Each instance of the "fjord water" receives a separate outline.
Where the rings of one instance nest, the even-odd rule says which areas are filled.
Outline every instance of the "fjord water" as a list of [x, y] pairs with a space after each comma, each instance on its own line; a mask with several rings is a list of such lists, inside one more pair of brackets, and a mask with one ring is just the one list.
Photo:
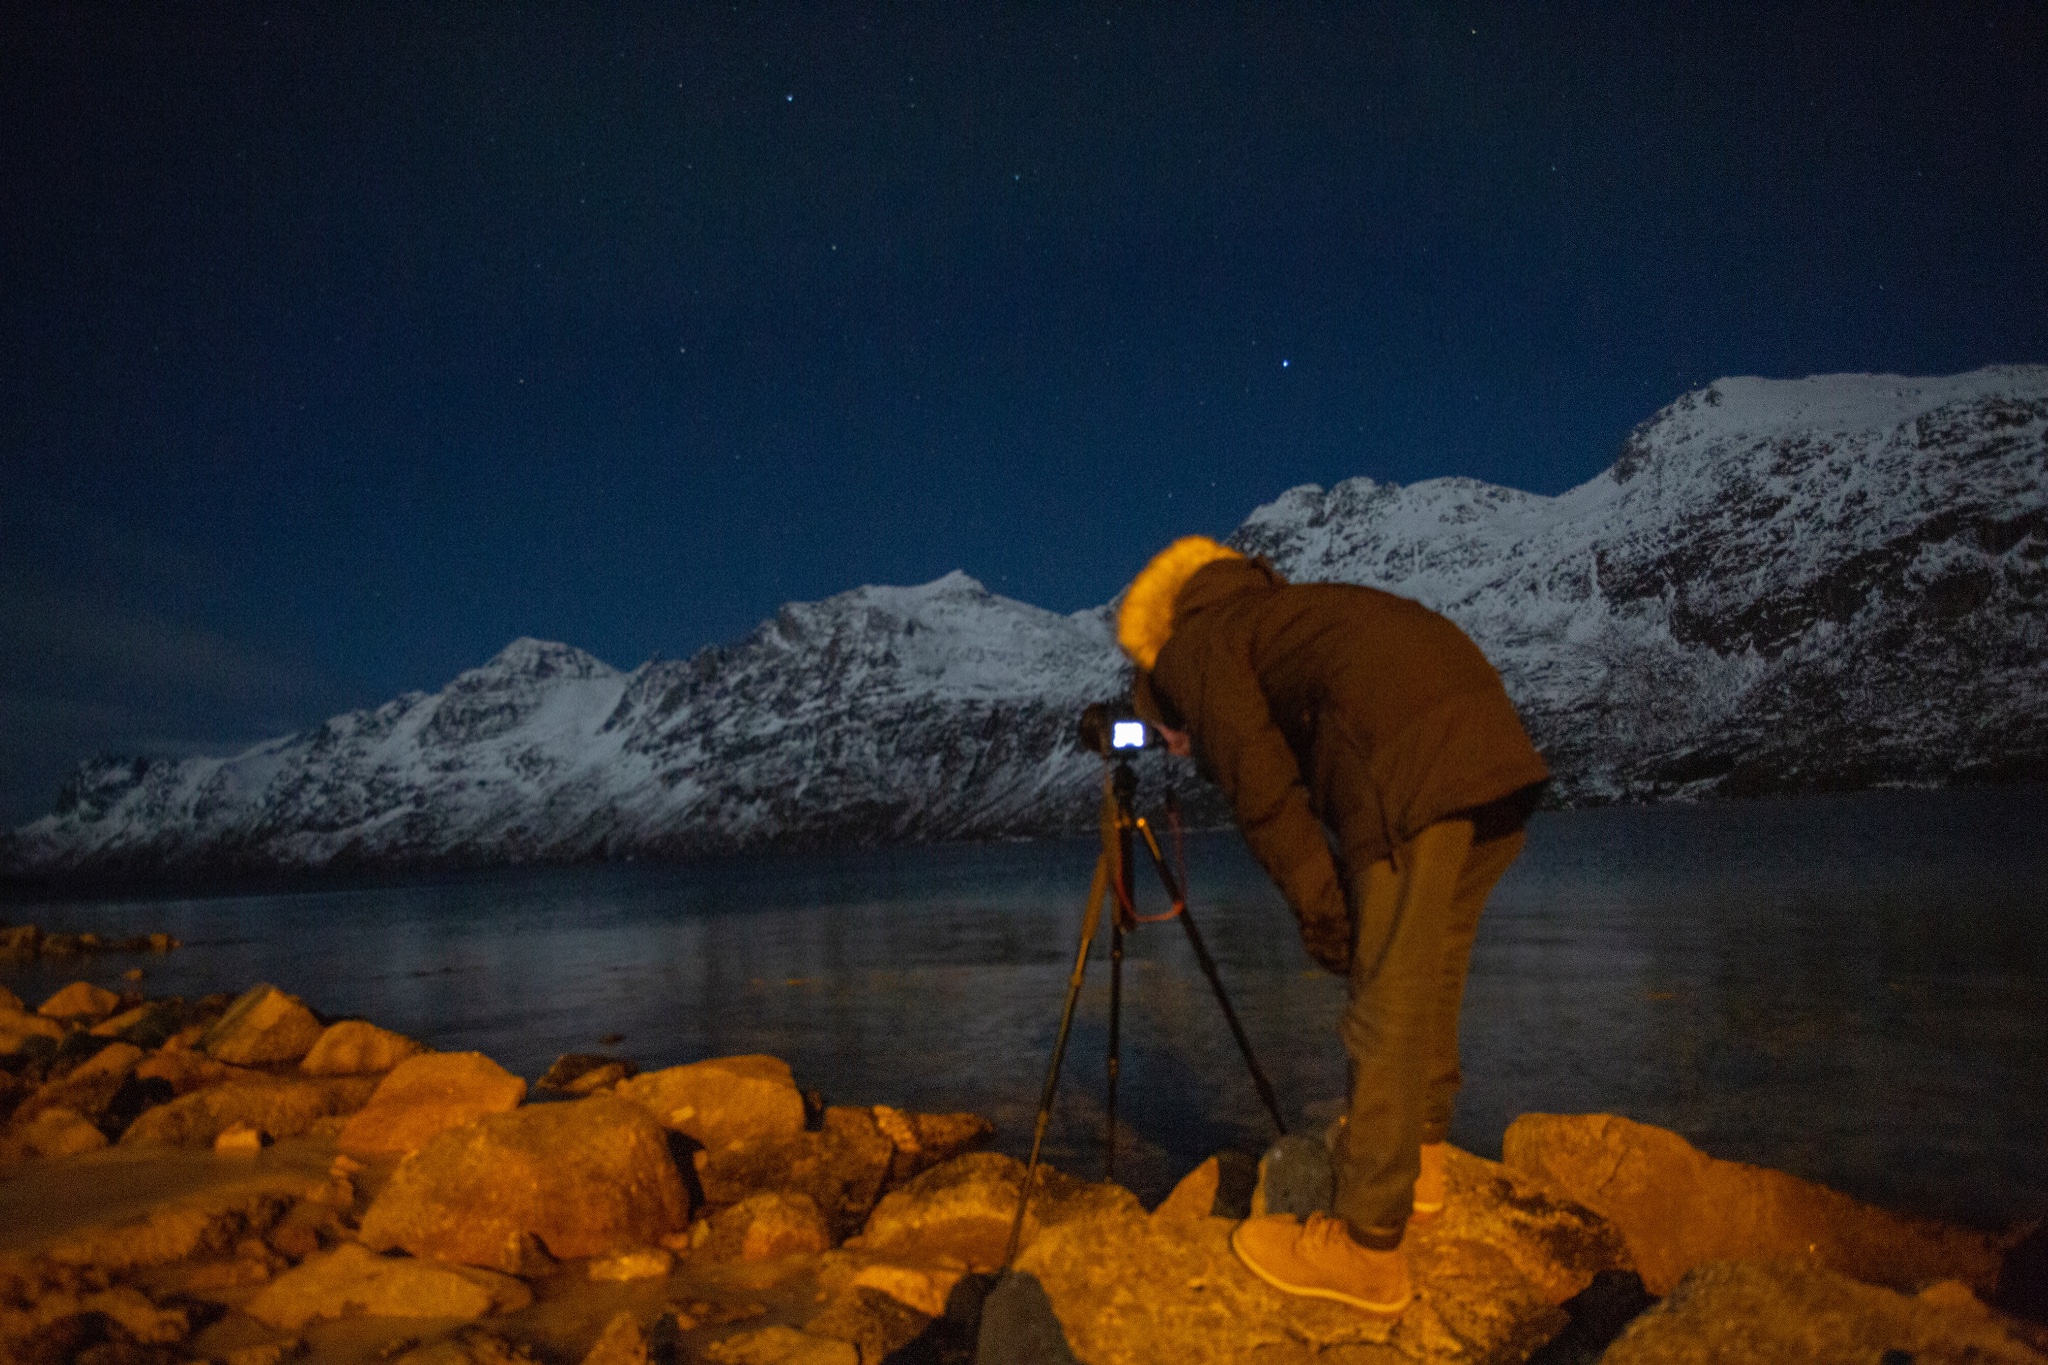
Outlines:
[[[1894, 1207], [1994, 1227], [2048, 1212], [2048, 787], [1896, 792], [1539, 814], [1525, 855], [1497, 891], [1475, 950], [1462, 1031], [1466, 1080], [1453, 1140], [1495, 1157], [1507, 1122], [1520, 1111], [1613, 1111], [1675, 1129], [1715, 1155], [1777, 1166]], [[166, 929], [188, 945], [167, 957], [113, 955], [0, 967], [0, 981], [32, 1003], [78, 975], [119, 988], [123, 969], [144, 966], [148, 993], [194, 996], [270, 980], [331, 1016], [360, 1015], [448, 1050], [477, 1049], [533, 1079], [562, 1051], [614, 1051], [650, 1067], [741, 1051], [778, 1054], [829, 1101], [982, 1112], [996, 1121], [1001, 1149], [1023, 1154], [1075, 944], [1094, 845], [1052, 843], [888, 849], [841, 854], [526, 871], [252, 895], [133, 897], [10, 908], [7, 918], [105, 934]], [[1260, 1150], [1272, 1132], [1180, 928], [1156, 923], [1133, 935], [1125, 964], [1117, 1177], [1150, 1200], [1212, 1150]], [[1234, 835], [1190, 838], [1194, 912], [1292, 1122], [1327, 1117], [1345, 1074], [1333, 1028], [1344, 985], [1312, 968], [1283, 906]], [[1049, 1143], [1050, 1159], [1071, 1173], [1100, 1176], [1109, 973], [1104, 938], [1091, 965]]]

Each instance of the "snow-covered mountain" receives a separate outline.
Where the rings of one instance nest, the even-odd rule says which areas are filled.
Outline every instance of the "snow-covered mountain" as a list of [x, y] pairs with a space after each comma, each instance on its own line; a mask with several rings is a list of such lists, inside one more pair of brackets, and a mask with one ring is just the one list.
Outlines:
[[[1548, 498], [1453, 477], [1402, 487], [1361, 480], [1292, 490], [1251, 514], [1234, 539], [1293, 577], [1371, 583], [1421, 600], [1457, 619], [1499, 665], [1568, 801], [1652, 799], [1794, 788], [2048, 776], [2048, 368], [2028, 365], [1929, 380], [1852, 374], [1786, 382], [1730, 378], [1683, 397], [1633, 432], [1614, 467], [1579, 488]], [[759, 847], [1043, 834], [1087, 828], [1099, 766], [1071, 738], [1078, 709], [1125, 686], [1106, 608], [1064, 617], [994, 595], [958, 572], [919, 588], [864, 587], [818, 603], [790, 605], [739, 643], [622, 673], [569, 646], [522, 639], [435, 695], [411, 694], [225, 759], [101, 760], [82, 765], [53, 814], [15, 832], [10, 862], [26, 870], [160, 873], [668, 855]]]

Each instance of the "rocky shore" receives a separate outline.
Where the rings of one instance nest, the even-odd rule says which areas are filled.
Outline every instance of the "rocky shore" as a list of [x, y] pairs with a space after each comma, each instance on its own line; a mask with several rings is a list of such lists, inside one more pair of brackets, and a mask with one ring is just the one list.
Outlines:
[[271, 1365], [286, 1361], [415, 1365], [859, 1364], [933, 1362], [1537, 1362], [1778, 1360], [2048, 1362], [2048, 1332], [2037, 1321], [2038, 1228], [1998, 1236], [1894, 1215], [1781, 1173], [1712, 1159], [1668, 1132], [1607, 1115], [1525, 1115], [1510, 1128], [1501, 1164], [1454, 1151], [1447, 1211], [1413, 1231], [1408, 1244], [1423, 1292], [1398, 1322], [1382, 1323], [1328, 1302], [1283, 1297], [1242, 1270], [1227, 1248], [1233, 1222], [1253, 1209], [1300, 1210], [1327, 1196], [1327, 1157], [1319, 1139], [1290, 1138], [1258, 1164], [1228, 1152], [1201, 1164], [1151, 1211], [1124, 1189], [1039, 1170], [1015, 1274], [996, 1277], [1025, 1173], [1019, 1162], [981, 1148], [993, 1131], [981, 1117], [824, 1103], [772, 1056], [721, 1057], [645, 1072], [612, 1055], [568, 1055], [533, 1086], [479, 1053], [440, 1053], [362, 1020], [329, 1021], [270, 985], [194, 1002], [123, 995], [78, 981], [31, 1010], [0, 989], [0, 1359], [25, 1365]]

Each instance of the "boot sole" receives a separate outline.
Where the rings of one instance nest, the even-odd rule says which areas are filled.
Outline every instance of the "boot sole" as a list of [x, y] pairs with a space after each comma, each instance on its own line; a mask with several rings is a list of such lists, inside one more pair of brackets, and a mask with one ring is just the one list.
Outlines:
[[1243, 1227], [1242, 1223], [1231, 1235], [1231, 1247], [1238, 1260], [1258, 1278], [1274, 1288], [1291, 1295], [1322, 1298], [1342, 1303], [1378, 1317], [1397, 1319], [1414, 1298], [1412, 1291], [1393, 1301], [1377, 1303], [1330, 1288], [1292, 1284], [1266, 1270], [1244, 1252], [1239, 1243], [1237, 1233]]

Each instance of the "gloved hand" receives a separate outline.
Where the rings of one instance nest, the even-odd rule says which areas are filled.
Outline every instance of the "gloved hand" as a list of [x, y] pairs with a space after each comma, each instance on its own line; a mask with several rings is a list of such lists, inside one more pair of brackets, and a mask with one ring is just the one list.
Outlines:
[[1312, 958], [1325, 969], [1340, 976], [1348, 976], [1351, 966], [1353, 931], [1348, 916], [1314, 916], [1302, 918], [1299, 926], [1303, 943]]

